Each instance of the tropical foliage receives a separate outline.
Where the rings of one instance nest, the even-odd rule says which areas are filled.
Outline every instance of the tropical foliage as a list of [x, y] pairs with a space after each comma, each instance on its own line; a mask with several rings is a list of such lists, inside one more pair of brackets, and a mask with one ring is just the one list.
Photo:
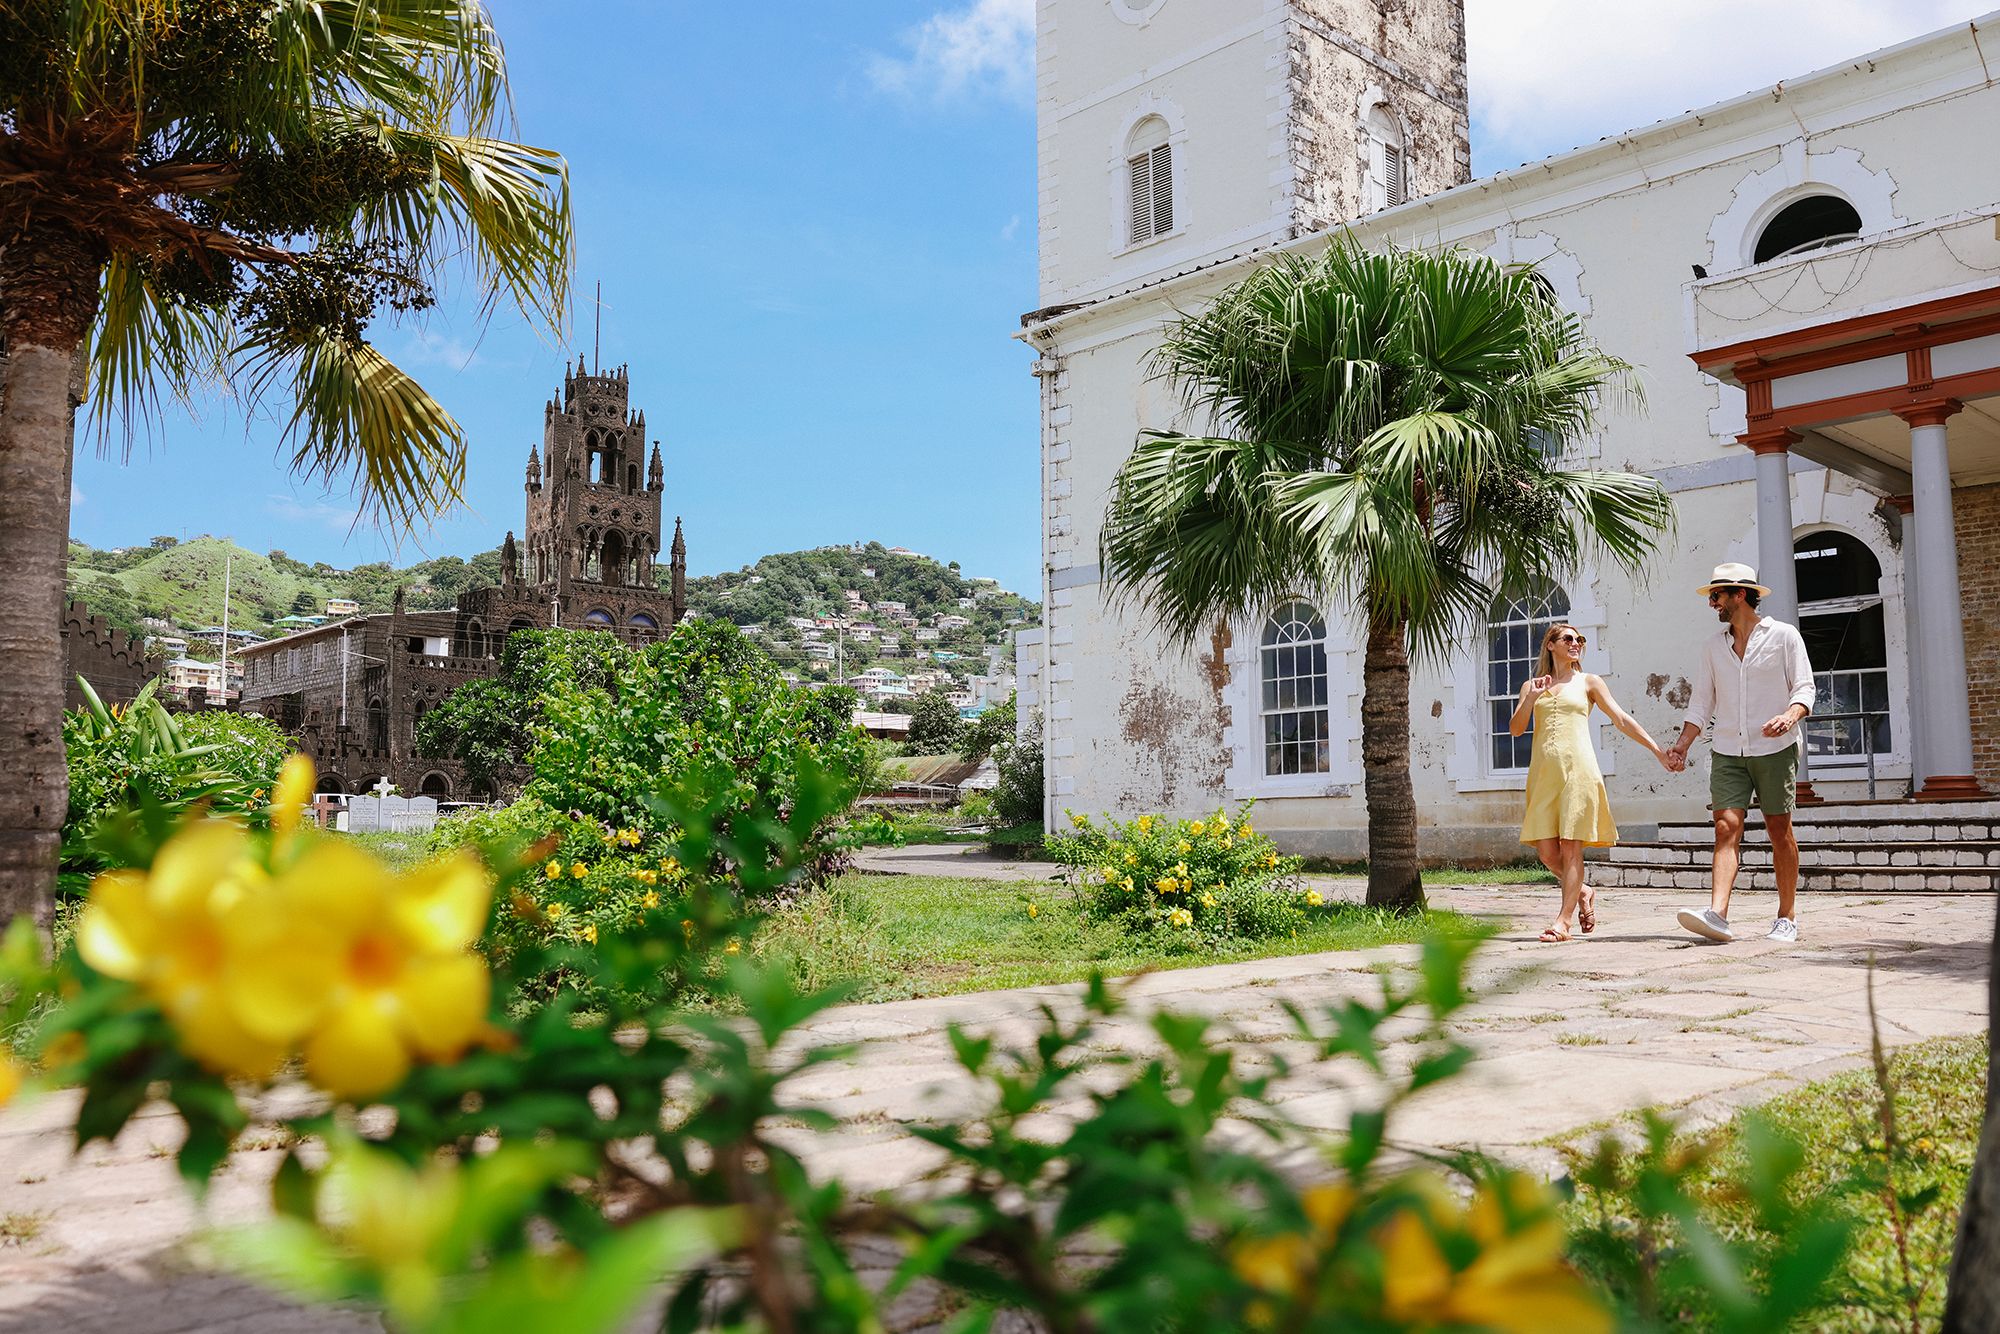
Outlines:
[[1174, 820], [1147, 813], [1127, 822], [1106, 819], [1101, 825], [1084, 815], [1070, 813], [1071, 832], [1046, 843], [1055, 860], [1078, 869], [1084, 892], [1084, 908], [1090, 916], [1115, 920], [1133, 932], [1156, 932], [1195, 948], [1298, 931], [1310, 913], [1325, 906], [1322, 896], [1299, 881], [1300, 861], [1281, 856], [1271, 841], [1255, 832], [1246, 807], [1234, 821], [1220, 809], [1210, 819]]
[[0, 6], [0, 339], [8, 348], [0, 388], [0, 564], [13, 582], [0, 607], [0, 652], [11, 666], [0, 686], [0, 916], [45, 908], [54, 876], [64, 777], [58, 743], [62, 681], [44, 646], [63, 586], [75, 369], [83, 357], [90, 400], [108, 429], [217, 390], [278, 407], [291, 463], [303, 479], [356, 484], [362, 508], [398, 525], [420, 522], [457, 501], [466, 457], [459, 423], [369, 339], [376, 316], [420, 313], [434, 302], [430, 279], [443, 266], [465, 270], [484, 312], [505, 298], [542, 326], [559, 328], [566, 308], [571, 249], [567, 172], [559, 154], [506, 139], [509, 101], [502, 47], [483, 6], [461, 0], [29, 0]]
[[915, 755], [936, 755], [958, 751], [965, 728], [957, 709], [942, 690], [933, 689], [917, 696], [912, 702], [911, 719], [906, 741], [909, 753]]
[[87, 682], [79, 681], [85, 706], [65, 714], [63, 734], [67, 759], [69, 804], [63, 828], [63, 870], [65, 890], [81, 891], [86, 876], [127, 861], [119, 845], [132, 812], [146, 811], [152, 819], [174, 819], [197, 805], [223, 814], [264, 811], [292, 741], [276, 725], [261, 717], [217, 710], [175, 716], [156, 700], [156, 682], [147, 684], [129, 705], [106, 707]]
[[[28, 988], [63, 992], [36, 1035], [48, 1077], [79, 1083], [78, 1144], [116, 1136], [152, 1089], [176, 1107], [189, 1132], [175, 1155], [188, 1185], [202, 1191], [287, 1052], [326, 1099], [264, 1102], [290, 1140], [273, 1179], [274, 1218], [216, 1239], [220, 1255], [316, 1300], [377, 1303], [396, 1330], [465, 1330], [542, 1314], [570, 1331], [617, 1329], [662, 1285], [663, 1328], [881, 1330], [890, 1303], [924, 1296], [979, 1328], [1012, 1310], [1062, 1330], [1157, 1328], [1604, 1330], [1657, 1328], [1649, 1311], [1625, 1311], [1567, 1262], [1559, 1194], [1537, 1179], [1469, 1154], [1413, 1166], [1388, 1151], [1399, 1107], [1426, 1089], [1458, 1077], [1472, 1054], [1448, 1028], [1465, 1005], [1470, 940], [1431, 940], [1414, 969], [1384, 973], [1378, 994], [1298, 1016], [1287, 1040], [1312, 1062], [1343, 1062], [1354, 1074], [1344, 1134], [1325, 1141], [1285, 1117], [1286, 1063], [1236, 1047], [1213, 1019], [1137, 1009], [1099, 979], [1067, 1014], [1050, 1009], [1018, 1045], [953, 1027], [951, 1049], [971, 1099], [965, 1114], [900, 1127], [937, 1148], [940, 1162], [921, 1196], [864, 1199], [806, 1173], [799, 1138], [836, 1123], [801, 1099], [800, 1079], [843, 1055], [797, 1032], [841, 993], [806, 991], [744, 950], [758, 921], [740, 908], [803, 874], [808, 830], [845, 805], [852, 792], [802, 759], [788, 812], [760, 799], [736, 836], [718, 833], [717, 817], [737, 813], [719, 764], [655, 798], [685, 876], [670, 899], [588, 939], [549, 941], [502, 959], [473, 951], [492, 909], [549, 875], [529, 858], [461, 851], [417, 870], [392, 874], [361, 848], [299, 824], [311, 773], [293, 761], [265, 830], [204, 818], [167, 831], [145, 866], [101, 876], [54, 978], [42, 976], [25, 923], [0, 948], [0, 1003]], [[1816, 1301], [1846, 1234], [1811, 1203], [1789, 1213], [1788, 1264], [1710, 1232], [1699, 1256], [1736, 1314], [1770, 1328]], [[704, 975], [732, 1018], [679, 1009], [649, 983], [672, 973]], [[1754, 1161], [1746, 1189], [1759, 1200], [1784, 1196], [1796, 1161], [1781, 1144]], [[1149, 1029], [1156, 1050], [1121, 1065], [1092, 1057], [1113, 1024]], [[1699, 1216], [1682, 1172], [1651, 1173], [1647, 1207]], [[560, 966], [587, 976], [589, 988], [525, 1007], [521, 988]], [[897, 1262], [886, 1288], [862, 1281], [859, 1264], [894, 1236]], [[1268, 1156], [1314, 1150], [1326, 1163], [1303, 1187]], [[1, 1065], [0, 1098], [23, 1072]]]
[[1631, 568], [1644, 560], [1673, 511], [1657, 481], [1633, 473], [1563, 469], [1562, 456], [1588, 436], [1599, 398], [1629, 385], [1629, 367], [1590, 342], [1578, 318], [1556, 306], [1532, 272], [1461, 251], [1372, 253], [1339, 239], [1316, 255], [1281, 255], [1173, 326], [1153, 358], [1153, 372], [1177, 389], [1187, 416], [1213, 431], [1146, 430], [1117, 475], [1100, 536], [1102, 566], [1113, 595], [1140, 601], [1164, 633], [1186, 644], [1208, 635], [1218, 621], [1246, 620], [1284, 598], [1305, 594], [1347, 607], [1366, 635], [1362, 751], [1370, 829], [1369, 902], [1392, 906], [1420, 905], [1408, 724], [1410, 653], [1444, 655], [1484, 613], [1496, 590], [1567, 572], [1592, 555]]

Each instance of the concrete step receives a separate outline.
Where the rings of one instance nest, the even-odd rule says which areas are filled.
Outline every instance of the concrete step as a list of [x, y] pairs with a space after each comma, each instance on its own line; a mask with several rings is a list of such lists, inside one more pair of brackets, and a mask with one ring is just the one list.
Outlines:
[[[2000, 817], [1950, 816], [1938, 813], [1918, 816], [1900, 814], [1838, 819], [1806, 819], [1795, 816], [1794, 827], [1802, 847], [1810, 845], [1910, 843], [1914, 844], [1979, 843], [2000, 841]], [[1662, 822], [1656, 835], [1660, 843], [1709, 845], [1714, 837], [1712, 820]], [[1754, 813], [1745, 821], [1744, 836], [1746, 844], [1767, 844], [1763, 823]]]
[[[1834, 867], [1876, 866], [1897, 869], [1939, 870], [2000, 868], [2000, 841], [1915, 842], [1911, 841], [1870, 842], [1859, 840], [1818, 843], [1800, 837], [1801, 866]], [[1671, 867], [1689, 865], [1709, 866], [1712, 842], [1706, 841], [1626, 843], [1609, 850], [1605, 862], [1639, 866]], [[1767, 840], [1745, 841], [1741, 851], [1744, 866], [1770, 867], [1772, 856]]]
[[[1883, 866], [1816, 867], [1802, 864], [1799, 882], [1801, 892], [1966, 893], [2000, 893], [2000, 867], [1936, 869]], [[1708, 865], [1652, 865], [1622, 862], [1591, 863], [1586, 866], [1586, 882], [1598, 888], [1638, 888], [1686, 890], [1706, 895], [1711, 885]], [[1771, 868], [1747, 866], [1737, 876], [1737, 889], [1776, 890], [1775, 879]]]

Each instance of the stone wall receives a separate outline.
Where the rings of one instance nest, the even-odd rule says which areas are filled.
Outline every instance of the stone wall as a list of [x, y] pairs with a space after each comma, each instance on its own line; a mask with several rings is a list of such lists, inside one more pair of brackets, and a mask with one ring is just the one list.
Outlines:
[[90, 614], [85, 603], [68, 602], [61, 627], [61, 642], [64, 661], [65, 709], [75, 710], [85, 703], [76, 678], [82, 675], [105, 705], [129, 703], [146, 683], [160, 674], [160, 662], [145, 656], [142, 644], [124, 631], [109, 625], [103, 617]]
[[1958, 544], [1969, 697], [1972, 720], [1974, 771], [1979, 783], [1990, 792], [2000, 791], [2000, 483], [1955, 490], [1954, 515]]

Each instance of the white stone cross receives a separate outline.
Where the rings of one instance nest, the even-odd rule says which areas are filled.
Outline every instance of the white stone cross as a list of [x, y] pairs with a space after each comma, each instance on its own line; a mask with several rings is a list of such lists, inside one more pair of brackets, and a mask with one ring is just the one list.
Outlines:
[[375, 795], [379, 798], [387, 798], [394, 791], [394, 786], [384, 774], [379, 779], [373, 790]]

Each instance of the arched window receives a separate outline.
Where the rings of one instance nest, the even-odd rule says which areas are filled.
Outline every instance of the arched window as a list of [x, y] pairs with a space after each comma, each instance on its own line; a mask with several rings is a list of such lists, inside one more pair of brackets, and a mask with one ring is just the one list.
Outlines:
[[1261, 716], [1266, 776], [1323, 773], [1330, 769], [1328, 704], [1329, 693], [1325, 622], [1317, 610], [1304, 601], [1290, 601], [1277, 608], [1264, 623], [1260, 645]]
[[1174, 229], [1172, 146], [1168, 143], [1169, 127], [1164, 119], [1151, 115], [1134, 127], [1126, 148], [1128, 217], [1127, 244], [1137, 245], [1167, 234]]
[[1489, 611], [1486, 697], [1488, 706], [1490, 765], [1495, 772], [1526, 770], [1531, 755], [1532, 729], [1518, 737], [1510, 736], [1509, 726], [1521, 687], [1534, 673], [1543, 636], [1550, 625], [1569, 615], [1570, 603], [1562, 589], [1551, 587], [1521, 596], [1496, 598]]
[[1408, 199], [1406, 144], [1401, 125], [1386, 103], [1376, 102], [1363, 118], [1368, 145], [1368, 176], [1366, 193], [1367, 205], [1371, 210], [1399, 205]]
[[629, 622], [632, 627], [644, 630], [651, 631], [658, 629], [658, 622], [651, 615], [642, 612], [633, 614]]
[[615, 623], [613, 617], [609, 611], [600, 608], [587, 611], [583, 619], [586, 626], [596, 629], [608, 629], [613, 627]]
[[1879, 562], [1865, 544], [1844, 532], [1820, 531], [1798, 538], [1793, 545], [1801, 630], [1814, 671], [1817, 696], [1813, 720], [1806, 726], [1807, 744], [1814, 761], [1864, 757], [1864, 718], [1820, 719], [1822, 715], [1863, 714], [1872, 726], [1873, 749], [1880, 755], [1890, 750], [1888, 663]]
[[1760, 264], [1771, 260], [1830, 246], [1856, 238], [1863, 227], [1859, 212], [1846, 200], [1834, 195], [1811, 195], [1789, 204], [1772, 217], [1759, 235], [1753, 254], [1753, 263]]
[[433, 770], [422, 778], [419, 791], [420, 795], [440, 799], [448, 799], [450, 795], [450, 782], [445, 774]]

